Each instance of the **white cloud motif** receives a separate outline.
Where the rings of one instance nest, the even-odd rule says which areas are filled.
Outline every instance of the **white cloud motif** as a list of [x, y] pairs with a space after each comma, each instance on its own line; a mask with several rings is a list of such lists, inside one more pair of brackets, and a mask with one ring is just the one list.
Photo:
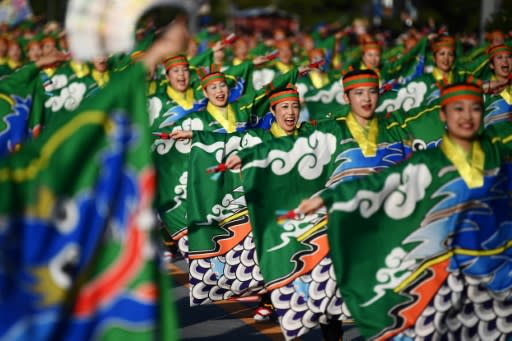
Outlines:
[[208, 214], [205, 222], [199, 223], [197, 225], [211, 225], [215, 221], [219, 222], [231, 216], [238, 211], [246, 208], [247, 206], [245, 199], [244, 192], [241, 185], [233, 190], [233, 193], [229, 193], [224, 196], [220, 204], [214, 205], [211, 209], [211, 214]]
[[352, 212], [358, 209], [363, 217], [368, 218], [378, 211], [382, 203], [385, 213], [391, 218], [397, 220], [406, 218], [414, 211], [417, 202], [421, 200], [425, 197], [425, 190], [431, 183], [432, 177], [427, 167], [423, 164], [409, 164], [403, 171], [402, 175], [395, 173], [390, 174], [386, 179], [383, 189], [379, 192], [374, 192], [366, 190], [359, 190], [352, 200], [345, 202], [336, 202], [331, 206], [331, 211], [339, 211]]
[[427, 85], [423, 82], [410, 82], [404, 87], [400, 88], [397, 95], [394, 99], [390, 99], [383, 101], [381, 105], [375, 110], [378, 112], [391, 112], [396, 110], [402, 108], [406, 111], [420, 106], [424, 99], [425, 95], [427, 91]]
[[162, 101], [157, 97], [151, 97], [148, 102], [149, 122], [150, 126], [152, 126], [155, 119], [159, 117], [162, 107]]
[[[190, 139], [176, 141], [173, 139], [156, 139], [151, 148], [161, 155], [167, 154], [172, 147], [175, 146], [176, 150], [182, 154], [186, 154], [190, 153], [192, 143]], [[204, 128], [203, 122], [198, 118], [186, 118], [182, 123], [182, 124], [173, 128], [172, 131], [181, 130], [191, 130], [202, 131]]]
[[51, 84], [46, 87], [47, 92], [48, 91], [52, 91], [57, 90], [63, 88], [67, 85], [68, 85], [68, 80], [67, 76], [62, 74], [59, 74], [52, 77], [51, 78]]
[[317, 102], [319, 101], [326, 104], [330, 103], [334, 100], [340, 104], [345, 104], [343, 97], [343, 87], [340, 81], [335, 81], [332, 85], [328, 90], [320, 90], [317, 94], [305, 98], [305, 102]]
[[260, 70], [255, 70], [253, 73], [253, 86], [255, 90], [258, 90], [262, 88], [273, 80], [275, 75], [275, 71], [271, 69], [262, 69]]
[[371, 305], [385, 295], [386, 290], [391, 290], [398, 286], [399, 284], [411, 274], [416, 262], [409, 260], [405, 260], [406, 254], [405, 250], [399, 247], [392, 249], [390, 254], [386, 256], [385, 263], [386, 267], [378, 270], [376, 274], [376, 280], [382, 284], [375, 285], [373, 289], [376, 294], [375, 296], [359, 306], [364, 307]]
[[242, 137], [238, 136], [233, 136], [229, 138], [226, 142], [220, 141], [213, 143], [209, 145], [199, 142], [195, 142], [192, 146], [205, 151], [210, 154], [215, 153], [216, 162], [220, 163], [232, 153], [241, 149], [251, 147], [258, 144], [263, 141], [258, 137], [253, 136], [249, 134], [244, 134]]
[[172, 200], [176, 203], [168, 212], [174, 211], [176, 209], [180, 206], [181, 206], [182, 202], [187, 199], [187, 189], [188, 171], [184, 171], [186, 172], [183, 172], [179, 179], [179, 184], [175, 186], [174, 190], [175, 196]]
[[307, 180], [312, 180], [318, 178], [321, 174], [325, 165], [329, 164], [332, 157], [336, 149], [336, 138], [333, 134], [316, 131], [308, 137], [299, 137], [294, 144], [293, 148], [287, 152], [279, 150], [271, 150], [265, 159], [255, 160], [246, 164], [243, 168], [243, 170], [253, 167], [265, 168], [270, 165], [273, 173], [277, 175], [284, 175], [288, 173], [295, 167], [303, 178]]
[[63, 108], [69, 111], [76, 109], [79, 105], [84, 97], [87, 88], [85, 84], [78, 82], [73, 82], [69, 86], [62, 89], [59, 95], [49, 98], [45, 103], [45, 107], [50, 109], [51, 111], [55, 112], [59, 111]]

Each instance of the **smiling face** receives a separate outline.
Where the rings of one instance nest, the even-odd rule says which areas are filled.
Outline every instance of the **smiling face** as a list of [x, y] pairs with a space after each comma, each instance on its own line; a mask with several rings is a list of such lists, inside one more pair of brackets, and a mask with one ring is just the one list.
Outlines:
[[379, 94], [378, 88], [376, 87], [362, 86], [364, 87], [360, 87], [352, 89], [347, 93], [344, 94], [344, 98], [345, 102], [349, 103], [357, 121], [362, 125], [366, 125], [367, 122], [373, 118], [375, 110], [377, 105]]
[[188, 65], [178, 65], [170, 68], [167, 72], [167, 78], [170, 85], [174, 90], [182, 93], [186, 91], [189, 86], [190, 77], [190, 73]]
[[453, 49], [449, 47], [441, 47], [440, 49], [435, 52], [433, 56], [435, 65], [439, 69], [443, 72], [448, 73], [451, 69], [453, 65], [455, 58], [455, 54]]
[[208, 101], [215, 106], [220, 107], [225, 107], [227, 104], [229, 92], [229, 88], [224, 80], [220, 80], [218, 81], [214, 81], [207, 85], [203, 92]]
[[275, 118], [278, 125], [288, 134], [293, 133], [299, 119], [300, 105], [297, 100], [287, 100], [276, 104], [271, 110], [271, 111]]
[[507, 79], [512, 72], [512, 53], [505, 51], [493, 55], [490, 65], [491, 69], [493, 69], [495, 74], [498, 79]]
[[445, 122], [448, 136], [455, 142], [462, 146], [468, 146], [476, 137], [480, 129], [482, 114], [482, 105], [480, 101], [469, 99], [460, 99], [442, 107], [440, 114], [441, 121]]

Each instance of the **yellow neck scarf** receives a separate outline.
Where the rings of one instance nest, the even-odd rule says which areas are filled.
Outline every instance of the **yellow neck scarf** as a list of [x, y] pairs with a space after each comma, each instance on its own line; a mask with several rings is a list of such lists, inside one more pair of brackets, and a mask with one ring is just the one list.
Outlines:
[[69, 62], [71, 68], [74, 73], [78, 78], [82, 78], [88, 75], [90, 71], [88, 66], [86, 63], [82, 63], [75, 61], [71, 60], [70, 63]]
[[8, 67], [13, 70], [17, 69], [21, 64], [18, 62], [16, 62], [10, 59], [8, 59], [7, 62]]
[[234, 59], [233, 57], [233, 62], [231, 63], [235, 66], [240, 64], [244, 61], [243, 60], [235, 57]]
[[92, 76], [100, 88], [103, 88], [109, 80], [109, 71], [101, 72], [95, 69], [93, 69], [92, 72]]
[[194, 104], [194, 94], [192, 89], [188, 87], [185, 93], [181, 93], [175, 90], [169, 85], [168, 84], [166, 91], [167, 95], [173, 100], [186, 110], [188, 110], [192, 108]]
[[376, 156], [377, 146], [378, 123], [376, 118], [372, 118], [367, 125], [368, 129], [363, 128], [357, 121], [355, 117], [353, 112], [350, 112], [346, 119], [346, 123], [351, 134], [358, 144], [364, 156], [367, 157]]
[[289, 136], [294, 135], [296, 136], [298, 132], [297, 129], [298, 128], [295, 128], [293, 133], [289, 134], [277, 124], [278, 123], [274, 121], [271, 125], [270, 131], [273, 137], [277, 137], [275, 138]]
[[435, 67], [433, 68], [432, 74], [436, 81], [439, 82], [443, 80], [445, 80], [449, 83], [447, 84], [452, 84], [453, 82], [453, 71], [451, 71], [448, 73], [448, 77], [446, 79], [443, 73], [439, 68]]
[[218, 122], [222, 125], [222, 126], [228, 133], [232, 133], [236, 131], [236, 116], [234, 111], [229, 104], [225, 113], [223, 109], [215, 106], [209, 102], [206, 109], [209, 114]]
[[275, 65], [276, 65], [276, 67], [281, 73], [285, 73], [293, 69], [294, 65], [292, 64], [284, 64], [283, 62], [279, 61], [277, 61]]
[[54, 67], [48, 67], [43, 69], [46, 74], [51, 78], [55, 73], [56, 72], [56, 68]]
[[440, 147], [445, 156], [452, 162], [460, 175], [469, 188], [477, 188], [482, 186], [484, 182], [484, 174], [483, 167], [484, 169], [485, 156], [478, 140], [473, 141], [471, 145], [471, 151], [468, 155], [459, 145], [455, 143], [445, 134], [443, 137], [442, 142]]
[[309, 76], [312, 83], [315, 88], [317, 89], [321, 88], [325, 86], [329, 83], [329, 79], [328, 75], [324, 73], [317, 70], [313, 70], [309, 72]]

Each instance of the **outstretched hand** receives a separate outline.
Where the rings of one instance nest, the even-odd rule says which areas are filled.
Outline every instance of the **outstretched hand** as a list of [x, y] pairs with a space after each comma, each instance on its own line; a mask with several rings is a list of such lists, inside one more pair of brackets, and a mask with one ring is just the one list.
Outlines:
[[227, 160], [225, 164], [228, 169], [239, 169], [241, 168], [242, 162], [241, 158], [237, 155], [231, 155]]
[[307, 199], [303, 200], [300, 204], [297, 209], [300, 213], [302, 213], [306, 215], [314, 213], [316, 211], [324, 205], [323, 199], [319, 196], [314, 196], [314, 197]]
[[52, 53], [48, 55], [40, 57], [35, 63], [38, 68], [42, 68], [51, 66], [59, 64], [65, 61], [69, 60], [69, 55], [60, 51], [57, 50]]
[[180, 140], [191, 139], [193, 135], [193, 132], [191, 131], [180, 130], [176, 130], [172, 132], [169, 134], [170, 138], [177, 140]]

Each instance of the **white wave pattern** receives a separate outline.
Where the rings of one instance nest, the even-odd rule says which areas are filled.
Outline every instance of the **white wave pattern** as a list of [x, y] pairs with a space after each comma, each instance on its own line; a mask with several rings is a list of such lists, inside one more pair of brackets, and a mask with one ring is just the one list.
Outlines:
[[327, 104], [333, 102], [334, 100], [340, 104], [346, 104], [343, 98], [343, 87], [340, 81], [335, 81], [332, 85], [328, 90], [322, 90], [318, 91], [314, 96], [305, 97], [305, 102], [321, 102]]
[[84, 97], [86, 90], [86, 85], [78, 82], [74, 82], [69, 85], [61, 90], [59, 95], [49, 98], [45, 103], [45, 107], [50, 109], [51, 111], [55, 112], [59, 111], [63, 108], [69, 111], [76, 109], [79, 105]]
[[265, 159], [255, 160], [246, 164], [242, 169], [245, 170], [254, 167], [265, 168], [270, 165], [272, 172], [277, 175], [284, 175], [289, 173], [292, 169], [296, 167], [300, 175], [307, 180], [312, 180], [318, 178], [321, 174], [325, 165], [329, 163], [336, 149], [336, 138], [333, 134], [316, 131], [308, 137], [299, 137], [291, 150], [287, 152], [278, 150], [272, 150]]
[[407, 254], [404, 249], [397, 247], [392, 250], [390, 254], [386, 257], [385, 262], [386, 267], [378, 270], [376, 274], [376, 280], [382, 284], [375, 285], [373, 289], [376, 294], [375, 296], [366, 302], [360, 305], [362, 308], [368, 306], [374, 303], [384, 296], [386, 291], [393, 289], [412, 273], [412, 269], [416, 264], [416, 262], [411, 260], [406, 260], [406, 256]]
[[368, 218], [378, 211], [382, 204], [385, 213], [391, 218], [397, 220], [406, 218], [414, 211], [417, 202], [421, 200], [425, 197], [425, 190], [431, 183], [432, 177], [428, 168], [423, 164], [414, 165], [410, 163], [403, 171], [402, 175], [395, 173], [390, 174], [386, 179], [383, 189], [379, 192], [374, 192], [366, 190], [359, 190], [352, 200], [345, 202], [335, 202], [332, 206], [331, 211], [337, 211], [352, 212], [358, 209], [363, 217]]
[[419, 107], [423, 101], [427, 90], [427, 85], [423, 82], [410, 82], [404, 87], [400, 88], [397, 95], [394, 99], [390, 99], [383, 101], [381, 105], [375, 110], [378, 112], [391, 112], [401, 108], [406, 111], [415, 108]]

